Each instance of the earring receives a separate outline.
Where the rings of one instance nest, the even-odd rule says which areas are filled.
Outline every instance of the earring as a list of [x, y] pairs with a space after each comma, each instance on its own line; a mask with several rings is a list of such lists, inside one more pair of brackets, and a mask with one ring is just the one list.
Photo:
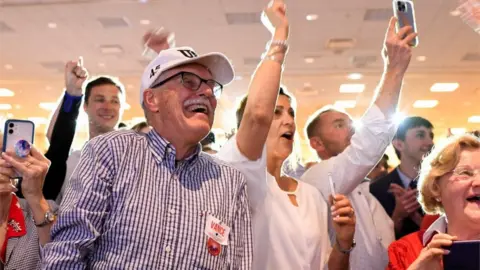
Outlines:
[[438, 202], [441, 202], [441, 199], [440, 198], [436, 198], [434, 199]]

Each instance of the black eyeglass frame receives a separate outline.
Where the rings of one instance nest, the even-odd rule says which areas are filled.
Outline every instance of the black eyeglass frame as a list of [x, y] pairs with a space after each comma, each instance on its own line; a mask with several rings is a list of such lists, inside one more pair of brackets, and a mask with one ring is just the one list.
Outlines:
[[[169, 81], [179, 76], [181, 76], [181, 84], [186, 88], [193, 91], [198, 91], [198, 90], [203, 82], [204, 83], [212, 89], [214, 96], [218, 99], [223, 91], [223, 85], [216, 81], [212, 79], [204, 79], [193, 73], [184, 71], [175, 74], [157, 83], [150, 87], [150, 88], [154, 89], [159, 87], [163, 85]], [[198, 79], [200, 83], [198, 83], [198, 85], [196, 89], [189, 87], [188, 86], [184, 84], [184, 77], [185, 75], [189, 75], [194, 77]]]

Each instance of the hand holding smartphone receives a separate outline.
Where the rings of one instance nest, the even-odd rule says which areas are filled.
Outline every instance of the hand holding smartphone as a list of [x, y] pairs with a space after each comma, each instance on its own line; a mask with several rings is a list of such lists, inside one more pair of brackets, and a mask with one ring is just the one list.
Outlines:
[[[411, 33], [417, 33], [417, 29], [416, 24], [414, 6], [413, 1], [407, 0], [393, 0], [393, 10], [394, 14], [397, 19], [397, 23], [396, 28], [397, 32], [402, 28], [406, 26], [411, 26], [413, 29], [405, 34], [407, 35]], [[419, 43], [418, 34], [409, 45], [413, 47], [417, 47]]]

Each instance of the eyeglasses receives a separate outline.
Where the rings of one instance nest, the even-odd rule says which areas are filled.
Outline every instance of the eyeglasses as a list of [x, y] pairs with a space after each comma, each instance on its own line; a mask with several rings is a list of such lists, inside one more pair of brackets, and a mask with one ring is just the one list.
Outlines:
[[452, 171], [452, 172], [458, 179], [459, 180], [468, 180], [472, 179], [476, 176], [480, 175], [480, 169], [475, 169], [461, 168], [457, 168]]
[[210, 79], [208, 80], [201, 78], [195, 74], [188, 72], [181, 72], [167, 78], [164, 80], [159, 82], [151, 87], [152, 89], [157, 88], [163, 85], [169, 81], [180, 76], [181, 78], [181, 84], [186, 88], [193, 91], [198, 91], [202, 83], [204, 83], [212, 89], [214, 96], [218, 99], [221, 94], [223, 89], [223, 85], [214, 80]]

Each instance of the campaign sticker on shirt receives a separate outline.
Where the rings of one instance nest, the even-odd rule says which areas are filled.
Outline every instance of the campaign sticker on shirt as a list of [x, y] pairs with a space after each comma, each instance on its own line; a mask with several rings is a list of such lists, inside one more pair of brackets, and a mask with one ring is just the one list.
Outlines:
[[230, 230], [230, 228], [220, 220], [209, 214], [207, 217], [205, 231], [206, 235], [222, 245], [228, 245], [228, 238]]
[[213, 256], [218, 256], [221, 252], [221, 245], [217, 242], [211, 238], [209, 236], [207, 243], [207, 248], [209, 253]]

